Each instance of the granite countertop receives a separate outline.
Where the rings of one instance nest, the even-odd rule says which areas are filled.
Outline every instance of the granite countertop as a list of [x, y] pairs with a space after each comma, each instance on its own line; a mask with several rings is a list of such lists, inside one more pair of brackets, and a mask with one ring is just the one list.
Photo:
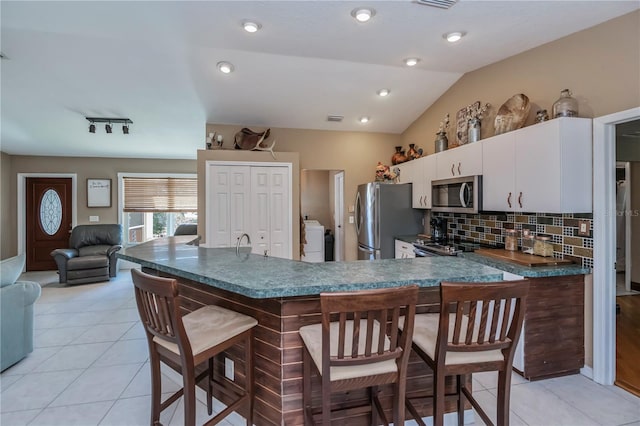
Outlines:
[[528, 267], [515, 263], [492, 258], [471, 252], [465, 252], [458, 255], [462, 258], [521, 276], [530, 278], [555, 276], [576, 275], [589, 274], [592, 272], [587, 268], [582, 268], [581, 266], [573, 264], [568, 265]]
[[[574, 264], [570, 265], [546, 266], [529, 267], [510, 262], [492, 258], [471, 252], [462, 252], [459, 257], [469, 260], [504, 271], [530, 278], [542, 277], [589, 274], [592, 272], [587, 268], [583, 268], [579, 265]], [[409, 243], [415, 242], [418, 237], [417, 235], [400, 235], [393, 238]]]
[[251, 254], [236, 256], [235, 248], [206, 248], [186, 244], [193, 237], [167, 237], [127, 248], [117, 254], [118, 258], [134, 262], [146, 267], [253, 298], [265, 298], [316, 295], [324, 291], [340, 291], [359, 290], [417, 284], [422, 287], [438, 286], [441, 281], [474, 281], [479, 282], [498, 281], [502, 279], [502, 271], [461, 257], [437, 257], [410, 259], [389, 259], [369, 261], [310, 263]]

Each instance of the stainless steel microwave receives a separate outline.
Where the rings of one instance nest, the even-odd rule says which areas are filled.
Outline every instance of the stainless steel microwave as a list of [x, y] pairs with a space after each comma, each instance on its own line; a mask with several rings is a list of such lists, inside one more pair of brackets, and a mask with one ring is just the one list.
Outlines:
[[432, 181], [432, 211], [439, 212], [470, 213], [478, 213], [482, 208], [482, 177], [477, 175], [445, 179]]

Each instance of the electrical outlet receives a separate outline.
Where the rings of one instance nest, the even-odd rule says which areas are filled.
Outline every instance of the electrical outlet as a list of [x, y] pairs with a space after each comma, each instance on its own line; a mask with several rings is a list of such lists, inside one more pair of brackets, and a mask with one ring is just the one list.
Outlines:
[[89, 216], [89, 222], [99, 222], [99, 216]]
[[578, 233], [579, 236], [590, 236], [590, 224], [588, 220], [579, 220]]
[[349, 216], [349, 223], [352, 224], [354, 223], [354, 216]]
[[225, 377], [233, 382], [234, 378], [234, 361], [228, 358], [225, 358]]

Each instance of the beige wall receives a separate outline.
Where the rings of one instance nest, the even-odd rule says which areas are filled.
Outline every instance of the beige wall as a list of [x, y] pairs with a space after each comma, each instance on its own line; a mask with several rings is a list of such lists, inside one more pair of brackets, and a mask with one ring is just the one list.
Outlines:
[[11, 235], [11, 229], [15, 227], [13, 220], [15, 212], [15, 194], [12, 198], [11, 187], [11, 156], [5, 153], [0, 153], [0, 223], [0, 259], [4, 259], [17, 255], [17, 246], [12, 244]]
[[[393, 153], [400, 140], [400, 135], [377, 133], [351, 132], [272, 128], [269, 140], [276, 140], [275, 150], [278, 161], [282, 161], [281, 153], [299, 153], [299, 169], [344, 170], [345, 174], [345, 260], [357, 260], [357, 238], [354, 225], [348, 222], [349, 207], [353, 205], [358, 184], [374, 181], [375, 177], [375, 167], [378, 161], [388, 164]], [[239, 152], [232, 150], [233, 136], [242, 126], [207, 124], [207, 133], [215, 131], [224, 136], [223, 151], [203, 151], [207, 153], [223, 153], [230, 158]], [[294, 200], [294, 219], [299, 216], [299, 189], [293, 188], [298, 201]], [[267, 161], [272, 159], [271, 154], [264, 152], [253, 152], [251, 154]], [[198, 169], [200, 173], [200, 155], [198, 161]], [[258, 126], [252, 130], [262, 131]], [[294, 242], [294, 248], [300, 243]], [[295, 177], [299, 183], [299, 175]]]
[[301, 170], [301, 214], [303, 218], [318, 220], [325, 228], [332, 228], [330, 204], [330, 193], [329, 170]]
[[[482, 120], [482, 139], [494, 135], [493, 123], [497, 111], [502, 104], [513, 95], [523, 93], [528, 96], [532, 105], [530, 115], [525, 125], [533, 124], [537, 109], [546, 109], [551, 114], [552, 105], [558, 98], [562, 89], [569, 88], [579, 102], [579, 116], [584, 117], [596, 117], [640, 106], [640, 15], [640, 11], [634, 12], [487, 66], [466, 74], [414, 122], [402, 135], [403, 147], [411, 142], [427, 148], [427, 153], [433, 153], [435, 136], [439, 123], [447, 112], [451, 115], [453, 124], [456, 111], [478, 100], [484, 103], [489, 102], [492, 106], [487, 117]], [[448, 136], [451, 141], [456, 130], [450, 127]]]
[[[138, 159], [116, 158], [51, 157], [24, 156], [10, 156], [10, 169], [9, 200], [16, 200], [17, 194], [17, 173], [77, 173], [77, 224], [88, 224], [90, 215], [98, 215], [101, 223], [118, 223], [117, 189], [118, 181], [117, 176], [118, 172], [143, 173], [196, 173], [196, 160]], [[110, 178], [112, 182], [112, 206], [108, 208], [88, 208], [86, 198], [86, 182], [87, 178]], [[7, 227], [3, 226], [2, 238], [3, 254], [6, 243], [8, 252], [15, 253], [17, 249], [17, 223], [15, 203], [11, 203], [11, 225]], [[7, 200], [5, 196], [5, 154], [3, 154], [2, 187], [2, 196], [3, 214]]]

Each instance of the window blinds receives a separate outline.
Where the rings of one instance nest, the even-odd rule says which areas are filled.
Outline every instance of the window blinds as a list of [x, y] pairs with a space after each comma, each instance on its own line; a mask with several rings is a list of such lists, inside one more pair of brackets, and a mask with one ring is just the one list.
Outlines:
[[124, 207], [123, 211], [128, 212], [197, 212], [197, 179], [193, 178], [152, 178], [124, 177]]

